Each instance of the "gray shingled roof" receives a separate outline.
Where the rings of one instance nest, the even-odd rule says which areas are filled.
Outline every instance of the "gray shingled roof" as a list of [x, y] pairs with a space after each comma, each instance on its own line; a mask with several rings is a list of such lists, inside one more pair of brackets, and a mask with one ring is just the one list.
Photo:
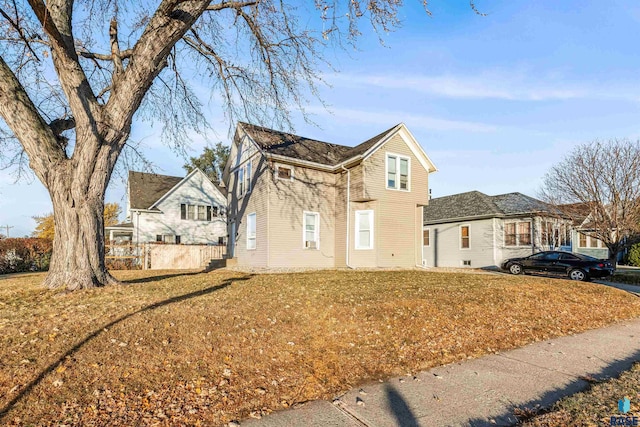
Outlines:
[[493, 196], [489, 196], [478, 191], [472, 191], [464, 193], [432, 199], [424, 209], [423, 219], [425, 224], [430, 223], [445, 222], [463, 218], [468, 219], [474, 218], [497, 217], [537, 213], [547, 213], [553, 215], [562, 215], [558, 209], [544, 202], [517, 192]]
[[165, 194], [182, 180], [184, 177], [179, 177], [162, 175], [131, 171], [130, 170], [128, 179], [129, 187], [130, 209], [148, 209]]
[[333, 166], [355, 156], [362, 154], [378, 142], [397, 125], [354, 147], [350, 147], [316, 140], [288, 133], [278, 131], [246, 123], [240, 123], [245, 131], [249, 133], [253, 139], [263, 151], [273, 154], [326, 165]]

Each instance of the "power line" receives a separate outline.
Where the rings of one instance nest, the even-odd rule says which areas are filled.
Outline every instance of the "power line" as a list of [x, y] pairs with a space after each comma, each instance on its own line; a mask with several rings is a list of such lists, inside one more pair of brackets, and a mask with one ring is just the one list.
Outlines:
[[12, 228], [14, 228], [14, 226], [4, 225], [6, 226], [2, 226], [1, 228], [5, 228], [6, 230], [6, 236], [7, 238], [11, 237], [9, 235], [9, 230]]

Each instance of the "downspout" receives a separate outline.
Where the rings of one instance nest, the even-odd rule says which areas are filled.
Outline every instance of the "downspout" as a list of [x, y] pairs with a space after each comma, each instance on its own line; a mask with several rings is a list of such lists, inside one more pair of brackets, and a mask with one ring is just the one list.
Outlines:
[[269, 268], [271, 264], [270, 253], [270, 229], [271, 225], [270, 220], [270, 204], [271, 200], [270, 197], [272, 180], [274, 179], [274, 174], [271, 169], [269, 164], [266, 165], [266, 170], [269, 175], [267, 182], [267, 198], [266, 196], [267, 204], [267, 257], [266, 261], [267, 265], [267, 268]]
[[[414, 255], [418, 255], [415, 253], [415, 249], [419, 243], [420, 243], [421, 252], [420, 250], [421, 256], [421, 261], [419, 265], [416, 261], [415, 266], [424, 269], [428, 269], [423, 265], [424, 257], [424, 242], [423, 237], [424, 223], [423, 224], [424, 212], [423, 214], [424, 207], [422, 207], [422, 212], [421, 219], [419, 227], [419, 232], [414, 238]], [[417, 207], [414, 211], [414, 226], [418, 224], [417, 215], [418, 210]], [[419, 242], [419, 239], [422, 239], [423, 242]]]
[[349, 254], [350, 244], [350, 238], [349, 240], [350, 232], [350, 170], [343, 165], [339, 165], [343, 170], [347, 172], [347, 187], [346, 210], [346, 230], [347, 228], [346, 235], [346, 266], [349, 268], [354, 269], [350, 264]]
[[498, 252], [496, 233], [496, 217], [492, 218], [492, 235], [493, 253], [493, 257], [494, 265], [499, 267], [498, 261], [497, 250]]

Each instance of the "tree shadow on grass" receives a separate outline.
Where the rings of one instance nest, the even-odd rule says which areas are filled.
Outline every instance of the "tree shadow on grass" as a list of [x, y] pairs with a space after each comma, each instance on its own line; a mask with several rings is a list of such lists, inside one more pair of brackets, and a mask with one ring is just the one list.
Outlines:
[[[0, 423], [11, 409], [35, 387], [49, 374], [52, 372], [68, 358], [77, 352], [87, 343], [112, 327], [136, 315], [163, 307], [172, 304], [210, 294], [225, 288], [236, 282], [249, 280], [254, 275], [248, 275], [240, 277], [229, 278], [217, 285], [205, 288], [200, 290], [177, 296], [148, 305], [128, 314], [122, 316], [98, 328], [77, 343], [39, 373], [37, 377], [24, 386], [4, 407], [0, 409]], [[154, 279], [167, 278], [164, 276], [156, 276]], [[166, 275], [170, 277], [183, 275], [185, 274], [177, 274], [175, 275]], [[133, 281], [127, 283], [139, 283]], [[200, 274], [198, 273], [186, 273], [189, 274]]]
[[125, 285], [145, 283], [161, 280], [173, 278], [178, 277], [184, 277], [202, 274], [205, 272], [203, 271], [194, 271], [190, 272], [185, 272], [166, 274], [139, 278], [124, 280], [119, 281]]

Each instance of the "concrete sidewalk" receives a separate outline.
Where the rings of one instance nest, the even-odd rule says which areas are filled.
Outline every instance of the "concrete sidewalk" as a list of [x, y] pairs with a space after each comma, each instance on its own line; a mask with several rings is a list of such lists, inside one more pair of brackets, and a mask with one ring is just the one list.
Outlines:
[[371, 383], [349, 392], [333, 401], [314, 401], [289, 410], [280, 411], [258, 420], [242, 421], [241, 426], [269, 427], [274, 426], [408, 426], [497, 426], [512, 425], [517, 422], [513, 414], [513, 409], [537, 405], [548, 406], [563, 397], [585, 389], [590, 378], [602, 379], [614, 376], [630, 368], [633, 362], [640, 360], [640, 318], [600, 329], [532, 344], [522, 348], [463, 362], [438, 367], [411, 377], [394, 378], [384, 383]]

